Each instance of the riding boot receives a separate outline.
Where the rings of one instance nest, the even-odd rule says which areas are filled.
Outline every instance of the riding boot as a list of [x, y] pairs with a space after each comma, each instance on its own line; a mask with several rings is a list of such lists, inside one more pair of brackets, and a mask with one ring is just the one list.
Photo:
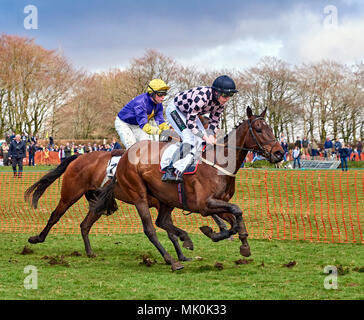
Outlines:
[[173, 166], [176, 161], [184, 158], [187, 154], [191, 152], [193, 146], [187, 143], [182, 143], [179, 150], [177, 149], [174, 154], [170, 163], [166, 169], [164, 170], [166, 171], [162, 178], [163, 183], [164, 182], [182, 182], [183, 180], [183, 173], [179, 174], [180, 175], [175, 175], [175, 170], [174, 166]]
[[174, 153], [172, 157], [172, 159], [170, 163], [165, 170], [165, 172], [163, 176], [162, 177], [162, 181], [165, 182], [179, 182], [183, 181], [181, 176], [176, 176], [174, 172], [175, 172], [175, 169], [173, 165], [174, 163], [175, 162], [180, 159], [180, 151], [178, 148]]
[[176, 176], [174, 173], [175, 169], [174, 170], [173, 164], [167, 167], [163, 176], [162, 177], [162, 181], [165, 182], [182, 182], [183, 180], [181, 176], [180, 175]]

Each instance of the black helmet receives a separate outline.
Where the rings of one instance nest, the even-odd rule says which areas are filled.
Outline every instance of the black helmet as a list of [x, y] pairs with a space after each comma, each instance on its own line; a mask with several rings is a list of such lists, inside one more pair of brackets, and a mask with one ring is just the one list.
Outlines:
[[224, 75], [217, 78], [216, 78], [212, 85], [212, 89], [216, 90], [217, 92], [227, 94], [231, 94], [231, 95], [238, 92], [238, 90], [236, 90], [236, 86], [234, 81], [233, 80], [233, 79], [226, 75]]

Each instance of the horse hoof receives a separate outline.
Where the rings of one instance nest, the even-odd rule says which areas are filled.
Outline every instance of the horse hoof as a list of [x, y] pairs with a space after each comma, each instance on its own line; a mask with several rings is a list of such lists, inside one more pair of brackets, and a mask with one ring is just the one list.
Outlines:
[[201, 232], [208, 237], [211, 238], [211, 236], [213, 232], [213, 231], [210, 227], [206, 226], [201, 226], [203, 227], [200, 227]]
[[192, 241], [188, 240], [187, 240], [183, 242], [183, 247], [189, 250], [193, 250], [194, 248]]
[[245, 257], [249, 257], [251, 254], [251, 252], [249, 246], [240, 246], [240, 254]]
[[91, 254], [87, 254], [87, 257], [90, 258], [95, 258], [98, 256], [94, 253], [89, 253]]
[[40, 242], [38, 236], [33, 236], [29, 238], [28, 241], [28, 242], [32, 244], [36, 244]]
[[172, 271], [175, 271], [183, 269], [184, 267], [181, 263], [177, 262], [173, 262], [171, 267]]

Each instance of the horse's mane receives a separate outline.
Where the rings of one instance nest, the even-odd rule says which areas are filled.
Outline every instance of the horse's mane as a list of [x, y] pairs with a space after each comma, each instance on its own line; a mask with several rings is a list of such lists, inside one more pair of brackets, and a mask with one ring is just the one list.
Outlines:
[[224, 143], [225, 145], [228, 141], [228, 138], [231, 133], [238, 128], [244, 123], [245, 119], [244, 119], [241, 121], [236, 125], [235, 126], [229, 133], [224, 136]]

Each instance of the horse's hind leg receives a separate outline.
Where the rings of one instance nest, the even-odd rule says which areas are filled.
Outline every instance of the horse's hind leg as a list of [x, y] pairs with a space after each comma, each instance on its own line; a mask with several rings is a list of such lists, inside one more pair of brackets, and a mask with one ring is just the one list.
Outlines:
[[159, 241], [157, 237], [155, 228], [154, 228], [151, 216], [149, 209], [148, 202], [141, 201], [135, 204], [142, 221], [144, 232], [148, 238], [158, 250], [164, 259], [167, 264], [171, 264], [173, 271], [178, 270], [183, 268], [183, 265], [173, 259], [167, 252], [164, 248]]
[[83, 239], [87, 256], [91, 258], [95, 257], [97, 256], [93, 253], [88, 235], [89, 235], [90, 230], [95, 222], [102, 216], [100, 215], [93, 214], [90, 210], [87, 215], [80, 225], [81, 230], [81, 234]]
[[157, 226], [166, 230], [169, 238], [173, 244], [177, 254], [179, 261], [190, 261], [192, 258], [186, 258], [183, 253], [181, 249], [178, 240], [179, 237], [183, 241], [184, 246], [192, 250], [193, 249], [193, 245], [192, 241], [188, 235], [184, 230], [180, 229], [173, 225], [173, 222], [171, 218], [171, 213], [174, 208], [163, 204], [161, 204], [158, 216], [156, 222]]
[[[99, 215], [93, 214], [90, 210], [80, 225], [81, 233], [84, 243], [87, 256], [91, 258], [96, 256], [93, 252], [91, 246], [89, 238], [89, 234], [90, 230], [95, 222], [99, 219], [100, 219], [101, 215]], [[92, 202], [96, 200], [96, 195], [94, 191], [87, 191], [85, 195], [90, 205], [91, 205]]]
[[41, 232], [39, 235], [37, 235], [33, 236], [28, 239], [28, 242], [33, 244], [40, 243], [44, 242], [50, 230], [59, 220], [74, 202], [73, 203], [65, 202], [61, 199], [56, 208], [52, 213], [45, 227]]

